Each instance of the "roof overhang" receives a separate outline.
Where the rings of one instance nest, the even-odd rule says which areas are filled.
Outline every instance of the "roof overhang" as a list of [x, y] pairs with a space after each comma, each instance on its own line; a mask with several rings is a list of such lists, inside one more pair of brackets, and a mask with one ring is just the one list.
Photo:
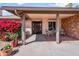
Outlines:
[[[77, 14], [79, 14], [79, 8], [74, 8], [60, 7], [22, 7], [8, 6], [4, 6], [0, 9], [8, 11], [16, 15], [15, 11], [15, 9], [20, 16], [22, 13], [26, 13], [30, 19], [31, 18], [37, 17], [38, 18], [43, 17], [47, 18], [46, 17], [50, 18], [54, 18], [55, 19], [56, 18], [56, 14], [59, 13], [60, 17], [60, 18], [64, 18], [76, 15]], [[41, 14], [41, 15], [40, 16], [40, 14]], [[49, 14], [51, 15], [48, 15]], [[26, 16], [26, 18], [27, 18], [27, 17]]]
[[4, 6], [1, 8], [10, 12], [14, 13], [14, 10], [17, 10], [19, 14], [20, 13], [24, 13], [23, 12], [25, 13], [34, 14], [54, 14], [58, 13], [63, 14], [79, 14], [79, 8], [73, 8], [61, 7], [20, 7], [8, 6]]

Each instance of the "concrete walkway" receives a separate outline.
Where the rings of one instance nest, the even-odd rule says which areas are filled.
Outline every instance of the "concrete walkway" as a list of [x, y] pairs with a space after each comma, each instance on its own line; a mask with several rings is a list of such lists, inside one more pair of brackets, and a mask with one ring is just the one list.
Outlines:
[[[36, 36], [35, 35], [29, 38], [28, 38], [28, 40], [25, 41], [30, 44], [27, 44], [19, 47], [19, 51], [16, 54], [14, 54], [14, 56], [79, 56], [79, 41], [69, 41], [69, 42], [63, 42], [59, 44], [56, 44], [56, 42], [55, 41], [36, 41], [36, 42], [33, 41], [35, 40]], [[30, 42], [30, 43], [29, 42]]]

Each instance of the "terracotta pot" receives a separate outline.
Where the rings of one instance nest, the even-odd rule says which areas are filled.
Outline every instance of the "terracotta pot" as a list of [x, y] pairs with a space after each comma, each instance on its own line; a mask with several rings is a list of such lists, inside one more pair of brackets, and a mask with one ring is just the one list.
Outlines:
[[7, 56], [7, 53], [3, 52], [5, 51], [0, 51], [0, 56]]
[[14, 41], [15, 40], [11, 41], [11, 46], [13, 47], [17, 47], [18, 45], [18, 40]]
[[9, 56], [12, 52], [12, 48], [6, 50], [5, 51], [3, 50], [0, 51], [0, 56]]

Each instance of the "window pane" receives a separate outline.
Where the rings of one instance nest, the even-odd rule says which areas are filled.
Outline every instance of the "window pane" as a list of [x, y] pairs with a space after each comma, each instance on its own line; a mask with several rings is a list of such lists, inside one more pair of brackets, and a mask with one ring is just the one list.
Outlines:
[[56, 29], [56, 22], [53, 22], [53, 25], [55, 31]]
[[54, 30], [56, 30], [56, 22], [49, 22], [48, 24], [49, 28], [48, 26], [49, 31]]

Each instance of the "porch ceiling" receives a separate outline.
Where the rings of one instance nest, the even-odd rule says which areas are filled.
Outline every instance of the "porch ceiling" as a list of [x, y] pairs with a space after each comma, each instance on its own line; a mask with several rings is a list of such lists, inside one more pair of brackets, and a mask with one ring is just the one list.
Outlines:
[[[45, 18], [52, 19], [56, 19], [56, 14], [27, 14], [29, 18]], [[61, 19], [64, 18], [70, 17], [76, 15], [74, 14], [59, 14], [59, 15]]]

